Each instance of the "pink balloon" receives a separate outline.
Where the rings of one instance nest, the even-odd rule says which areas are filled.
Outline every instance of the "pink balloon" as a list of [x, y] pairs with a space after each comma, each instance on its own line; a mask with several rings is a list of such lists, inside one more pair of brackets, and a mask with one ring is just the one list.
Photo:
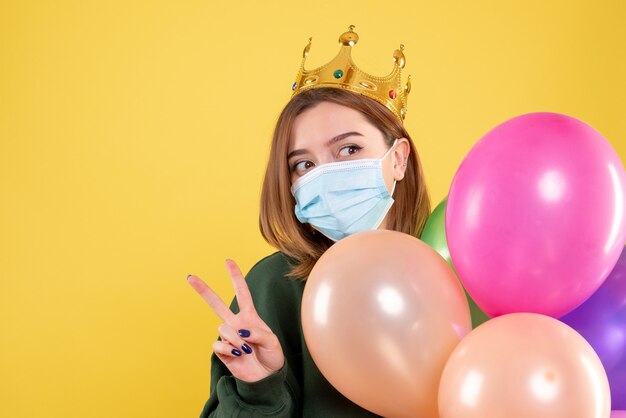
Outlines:
[[375, 230], [352, 235], [337, 242], [326, 251], [317, 262], [308, 278], [303, 294], [301, 318], [305, 340], [315, 364], [330, 383], [346, 397], [366, 409], [386, 417], [405, 417], [438, 418], [437, 396], [440, 377], [449, 355], [462, 338], [471, 331], [471, 318], [466, 296], [452, 269], [438, 253], [423, 241], [404, 233], [386, 230]]
[[624, 410], [613, 410], [611, 413], [610, 418], [626, 418], [626, 411]]
[[626, 191], [626, 176], [623, 165], [614, 149], [602, 135], [582, 121], [562, 114], [541, 112], [525, 114], [504, 122], [487, 133], [468, 153], [455, 175], [449, 193], [446, 216], [446, 234], [452, 261], [460, 280], [476, 303], [491, 317], [516, 312], [533, 312], [559, 318], [581, 304], [601, 285], [617, 262], [626, 238], [626, 218], [624, 202]]

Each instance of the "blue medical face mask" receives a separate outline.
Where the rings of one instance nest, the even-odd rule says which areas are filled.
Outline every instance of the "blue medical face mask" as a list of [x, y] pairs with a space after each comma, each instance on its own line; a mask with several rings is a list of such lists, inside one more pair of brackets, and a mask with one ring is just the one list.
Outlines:
[[337, 241], [354, 233], [377, 229], [394, 202], [392, 196], [396, 183], [395, 179], [390, 195], [384, 182], [382, 163], [395, 147], [397, 139], [382, 158], [369, 158], [329, 163], [318, 166], [295, 181], [290, 189], [296, 200], [295, 213], [298, 220], [303, 223], [307, 223], [333, 241]]

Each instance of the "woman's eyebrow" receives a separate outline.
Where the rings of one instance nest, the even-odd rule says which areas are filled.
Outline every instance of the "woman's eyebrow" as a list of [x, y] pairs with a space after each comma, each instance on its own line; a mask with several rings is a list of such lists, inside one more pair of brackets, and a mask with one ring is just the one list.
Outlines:
[[[330, 146], [348, 137], [353, 136], [364, 136], [361, 133], [354, 131], [344, 133], [340, 134], [332, 138], [326, 142], [325, 146]], [[299, 149], [293, 151], [289, 153], [287, 158], [288, 160], [295, 156], [307, 153], [308, 151], [304, 149]]]
[[341, 134], [340, 134], [330, 139], [330, 140], [324, 145], [329, 146], [346, 138], [353, 135], [358, 136], [364, 136], [360, 133], [355, 131], [350, 131], [352, 132], [348, 132]]

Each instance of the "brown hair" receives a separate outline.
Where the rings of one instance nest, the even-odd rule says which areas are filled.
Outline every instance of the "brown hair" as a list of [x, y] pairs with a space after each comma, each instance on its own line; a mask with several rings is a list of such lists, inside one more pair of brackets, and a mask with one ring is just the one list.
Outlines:
[[315, 88], [300, 93], [293, 97], [281, 112], [275, 128], [268, 162], [262, 188], [259, 219], [260, 232], [266, 241], [294, 260], [288, 275], [305, 281], [314, 265], [320, 257], [334, 242], [315, 230], [308, 224], [300, 223], [295, 215], [294, 208], [296, 203], [290, 189], [291, 181], [287, 158], [289, 143], [295, 118], [304, 111], [323, 101], [329, 101], [352, 108], [360, 112], [383, 133], [387, 146], [391, 146], [395, 138], [407, 138], [411, 147], [403, 180], [398, 181], [394, 193], [394, 202], [388, 214], [387, 229], [403, 232], [419, 238], [430, 214], [430, 201], [418, 154], [411, 138], [398, 118], [382, 104], [365, 96], [336, 88]]

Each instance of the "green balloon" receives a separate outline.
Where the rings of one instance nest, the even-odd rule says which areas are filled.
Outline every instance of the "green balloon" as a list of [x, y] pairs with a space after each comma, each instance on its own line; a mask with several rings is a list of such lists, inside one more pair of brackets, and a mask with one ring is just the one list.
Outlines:
[[[454, 266], [452, 263], [447, 243], [445, 231], [445, 213], [447, 201], [447, 196], [434, 210], [428, 219], [420, 239], [429, 245], [441, 255], [456, 273]], [[490, 319], [478, 306], [463, 287], [469, 304], [473, 329]]]

